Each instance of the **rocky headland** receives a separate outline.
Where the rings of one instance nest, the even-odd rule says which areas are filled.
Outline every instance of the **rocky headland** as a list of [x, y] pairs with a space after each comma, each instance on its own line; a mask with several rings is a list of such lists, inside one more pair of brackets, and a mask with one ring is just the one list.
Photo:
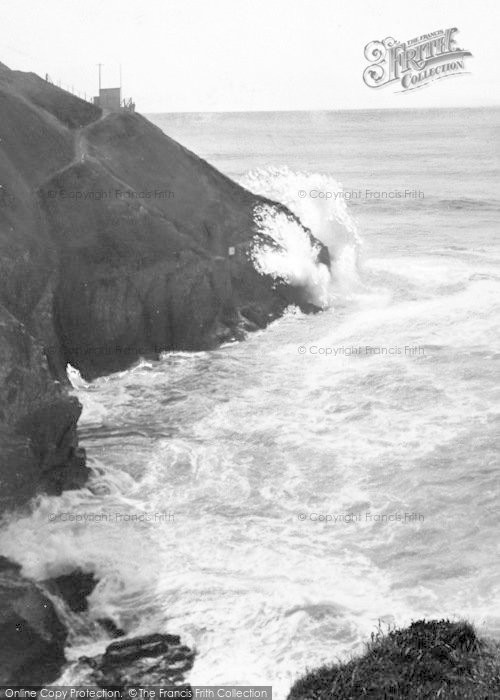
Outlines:
[[[32, 74], [13, 71], [0, 63], [0, 518], [14, 509], [29, 509], [32, 498], [42, 492], [55, 495], [84, 486], [90, 474], [78, 437], [77, 425], [82, 406], [67, 390], [66, 366], [70, 362], [86, 379], [123, 369], [142, 356], [155, 357], [162, 351], [207, 349], [270, 323], [291, 303], [314, 312], [305, 289], [287, 285], [257, 271], [248, 252], [260, 234], [253, 217], [257, 206], [268, 205], [302, 226], [290, 211], [240, 187], [138, 114], [123, 112], [106, 113]], [[497, 652], [479, 639], [468, 623], [422, 622], [372, 639], [365, 655], [346, 664], [316, 670], [294, 685], [289, 700], [343, 698], [491, 698], [500, 697]], [[88, 572], [74, 571], [40, 583], [27, 579], [18, 564], [0, 556], [0, 685], [40, 685], [57, 680], [65, 666], [68, 632], [58, 612], [64, 606], [74, 614], [86, 614], [87, 598], [98, 581]], [[110, 620], [97, 620], [109, 644], [102, 655], [77, 662], [90, 685], [122, 687], [155, 683], [182, 685], [195, 656], [177, 637], [162, 630], [132, 640]], [[318, 262], [329, 265], [328, 250], [304, 228], [318, 252]]]
[[[256, 206], [269, 205], [302, 226], [284, 206], [253, 195], [173, 140], [140, 115], [127, 112], [105, 112], [31, 73], [17, 72], [0, 63], [0, 516], [15, 508], [29, 508], [30, 500], [40, 492], [55, 494], [84, 485], [90, 473], [78, 441], [77, 424], [82, 406], [67, 391], [66, 367], [69, 362], [87, 379], [126, 368], [141, 356], [154, 357], [164, 350], [203, 350], [267, 325], [292, 303], [313, 311], [304, 289], [284, 284], [256, 271], [249, 252], [259, 234], [253, 219]], [[80, 571], [43, 584], [25, 579], [18, 565], [3, 558], [0, 562], [0, 633], [3, 651], [0, 660], [0, 683], [37, 685], [57, 679], [65, 660], [66, 631], [57, 614], [54, 597], [74, 611], [83, 611], [91, 581]], [[179, 642], [159, 636], [152, 655], [150, 640], [126, 641], [120, 654], [162, 658], [153, 665], [164, 673], [173, 662], [172, 678], [182, 679], [177, 669], [192, 664], [192, 657]], [[117, 677], [115, 648], [100, 661], [88, 662], [103, 683], [99, 664]], [[329, 265], [328, 250], [303, 229], [318, 250], [318, 262]], [[102, 621], [110, 639], [121, 634], [110, 621]], [[123, 683], [134, 681], [125, 674]]]

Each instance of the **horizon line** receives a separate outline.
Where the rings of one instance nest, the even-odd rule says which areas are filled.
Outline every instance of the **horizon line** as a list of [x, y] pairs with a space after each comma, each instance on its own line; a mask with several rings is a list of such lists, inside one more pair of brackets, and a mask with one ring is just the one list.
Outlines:
[[259, 113], [263, 114], [278, 113], [327, 113], [334, 112], [375, 111], [429, 111], [433, 110], [438, 111], [464, 109], [500, 109], [500, 102], [499, 103], [475, 105], [462, 105], [415, 107], [408, 106], [404, 107], [364, 107], [332, 108], [322, 109], [318, 108], [310, 109], [255, 109], [205, 110], [165, 110], [161, 111], [143, 110], [136, 110], [140, 113], [145, 115], [150, 114], [238, 114]]
[[[324, 108], [310, 108], [288, 109], [283, 108], [271, 109], [231, 109], [221, 110], [215, 109], [204, 110], [200, 109], [194, 110], [162, 110], [136, 109], [137, 112], [144, 115], [151, 114], [244, 114], [253, 113], [258, 114], [287, 113], [327, 113], [368, 111], [373, 112], [402, 111], [416, 111], [447, 110], [500, 109], [500, 102], [495, 103], [472, 105], [438, 105], [413, 107], [409, 105], [397, 107], [390, 106], [384, 107], [368, 107], [364, 106], [354, 107]], [[46, 80], [37, 71], [26, 71], [13, 68], [0, 61], [0, 65], [12, 72], [31, 73], [35, 75], [42, 80]], [[85, 99], [76, 93], [69, 89], [51, 81], [54, 86], [80, 99]], [[91, 94], [87, 101], [90, 102]]]

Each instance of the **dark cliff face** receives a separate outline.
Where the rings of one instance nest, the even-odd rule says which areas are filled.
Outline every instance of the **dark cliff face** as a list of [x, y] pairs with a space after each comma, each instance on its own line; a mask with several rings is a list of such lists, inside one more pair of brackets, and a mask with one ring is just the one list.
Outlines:
[[[62, 386], [68, 361], [88, 378], [124, 368], [139, 357], [173, 349], [192, 350], [207, 348], [270, 322], [291, 302], [306, 306], [303, 290], [285, 286], [257, 273], [247, 254], [256, 233], [253, 216], [255, 206], [266, 201], [245, 190], [167, 136], [140, 115], [122, 112], [103, 115], [102, 111], [33, 75], [0, 67], [0, 348], [3, 360], [0, 376], [0, 435], [4, 448], [0, 474], [4, 506], [47, 487], [54, 492], [80, 484], [86, 472], [77, 446], [76, 429], [79, 407]], [[320, 260], [328, 262], [327, 250], [318, 245]], [[288, 216], [294, 218], [282, 205], [274, 205]]]
[[[255, 206], [267, 201], [248, 192], [170, 138], [140, 115], [122, 112], [103, 115], [100, 110], [30, 74], [0, 70], [0, 247], [2, 255], [0, 301], [42, 341], [53, 373], [62, 378], [68, 361], [89, 378], [123, 368], [142, 355], [170, 349], [194, 350], [212, 347], [222, 340], [237, 336], [246, 328], [263, 327], [290, 303], [305, 304], [303, 290], [275, 284], [272, 279], [257, 273], [247, 254], [256, 233], [253, 216]], [[329, 259], [325, 248], [319, 253], [322, 261]], [[292, 219], [293, 215], [280, 205], [274, 205]]]
[[19, 567], [0, 556], [0, 608], [2, 612], [0, 619], [0, 637], [2, 644], [0, 658], [0, 684], [38, 686], [52, 682], [59, 676], [61, 666], [65, 661], [64, 650], [67, 634], [65, 627], [60, 621], [50, 600], [37, 585], [21, 576]]
[[[46, 183], [38, 192], [52, 236], [60, 253], [64, 272], [55, 291], [55, 321], [64, 356], [87, 377], [124, 367], [140, 355], [171, 349], [194, 350], [209, 348], [234, 335], [249, 316], [262, 328], [291, 302], [303, 303], [302, 291], [275, 287], [273, 280], [259, 275], [246, 255], [254, 235], [253, 209], [261, 201], [170, 139], [140, 116], [116, 112], [90, 125], [78, 136], [80, 159]], [[229, 247], [235, 248], [235, 256], [228, 256]]]
[[[139, 357], [173, 349], [194, 350], [213, 347], [222, 341], [267, 324], [292, 302], [310, 308], [302, 289], [290, 288], [256, 272], [247, 254], [256, 233], [253, 218], [254, 206], [266, 202], [234, 183], [168, 137], [139, 115], [124, 113], [108, 114], [31, 74], [14, 71], [0, 63], [0, 513], [27, 503], [32, 496], [43, 491], [53, 494], [84, 485], [88, 473], [83, 452], [78, 446], [77, 422], [82, 406], [68, 394], [65, 369], [68, 361], [88, 378], [125, 368]], [[0, 675], [4, 683], [42, 683], [56, 678], [64, 661], [65, 630], [52, 605], [37, 586], [22, 577], [19, 566], [0, 560], [0, 596], [3, 624], [0, 637], [9, 652], [0, 663]], [[318, 244], [318, 259], [328, 265], [328, 251]], [[287, 217], [294, 218], [283, 206], [275, 204]]]
[[0, 306], [0, 512], [25, 502], [36, 493], [43, 491], [57, 495], [64, 489], [81, 487], [85, 482], [88, 474], [83, 451], [78, 448], [77, 423], [81, 410], [80, 404], [74, 397], [70, 397], [62, 386], [52, 378], [42, 348], [27, 331], [26, 327]]

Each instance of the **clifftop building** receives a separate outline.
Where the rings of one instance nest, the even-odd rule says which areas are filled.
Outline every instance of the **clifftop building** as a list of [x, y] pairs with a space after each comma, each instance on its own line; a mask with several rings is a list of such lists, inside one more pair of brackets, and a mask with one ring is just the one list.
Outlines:
[[99, 91], [99, 96], [94, 97], [94, 103], [104, 109], [112, 111], [117, 111], [122, 108], [121, 87], [116, 88], [101, 88]]
[[93, 103], [105, 110], [114, 111], [124, 110], [134, 112], [135, 110], [135, 104], [130, 97], [128, 100], [122, 99], [122, 77], [121, 64], [120, 67], [120, 87], [112, 88], [101, 88], [101, 72], [102, 64], [98, 63], [99, 75], [99, 95], [93, 98]]

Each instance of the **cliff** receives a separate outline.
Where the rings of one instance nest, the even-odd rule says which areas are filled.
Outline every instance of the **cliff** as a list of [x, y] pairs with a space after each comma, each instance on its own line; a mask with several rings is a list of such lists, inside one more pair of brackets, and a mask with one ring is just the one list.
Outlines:
[[[257, 234], [253, 218], [255, 206], [269, 202], [248, 192], [176, 142], [137, 113], [106, 113], [32, 74], [20, 73], [0, 65], [0, 351], [4, 360], [0, 376], [0, 430], [8, 458], [0, 467], [3, 502], [49, 487], [52, 491], [80, 484], [84, 469], [76, 438], [77, 402], [68, 398], [64, 389], [66, 364], [71, 363], [87, 378], [122, 369], [141, 356], [174, 349], [195, 350], [213, 347], [222, 340], [242, 336], [243, 331], [264, 326], [292, 302], [309, 309], [303, 290], [280, 284], [256, 271], [247, 253]], [[328, 251], [318, 243], [319, 259], [328, 264]], [[295, 217], [281, 205], [272, 204], [290, 218]], [[64, 464], [69, 465], [67, 481], [62, 475]]]
[[[285, 207], [254, 196], [164, 134], [137, 113], [106, 113], [32, 74], [13, 71], [0, 62], [0, 512], [27, 504], [32, 496], [44, 491], [54, 494], [84, 485], [88, 475], [84, 452], [78, 447], [77, 422], [82, 407], [67, 393], [66, 364], [70, 363], [88, 378], [125, 368], [142, 355], [153, 356], [164, 350], [196, 350], [214, 347], [223, 340], [242, 337], [245, 331], [265, 326], [291, 303], [312, 309], [303, 290], [277, 282], [256, 272], [248, 254], [257, 233], [253, 216], [256, 205], [268, 203], [301, 225]], [[56, 677], [63, 655], [65, 635], [50, 600], [11, 563], [4, 561], [0, 586], [2, 641], [12, 652], [0, 668], [2, 678], [12, 682], [39, 682]], [[328, 251], [316, 241], [319, 261], [329, 265]]]
[[[99, 109], [32, 75], [0, 69], [0, 185], [1, 303], [41, 341], [54, 375], [62, 378], [67, 361], [79, 369], [86, 378], [124, 368], [139, 356], [172, 349], [195, 350], [212, 347], [248, 328], [263, 327], [290, 303], [306, 304], [302, 289], [287, 287], [257, 273], [247, 254], [256, 234], [253, 216], [255, 207], [267, 201], [248, 192], [170, 138], [140, 115], [123, 112], [103, 114]], [[328, 263], [328, 251], [319, 244], [321, 261]], [[274, 205], [292, 219], [294, 215], [278, 204]]]
[[67, 636], [67, 631], [59, 619], [50, 600], [36, 584], [23, 578], [20, 574], [20, 567], [0, 556], [0, 638], [2, 643], [0, 651], [0, 685], [39, 685], [53, 681], [58, 677], [61, 666], [65, 662], [64, 649]]

